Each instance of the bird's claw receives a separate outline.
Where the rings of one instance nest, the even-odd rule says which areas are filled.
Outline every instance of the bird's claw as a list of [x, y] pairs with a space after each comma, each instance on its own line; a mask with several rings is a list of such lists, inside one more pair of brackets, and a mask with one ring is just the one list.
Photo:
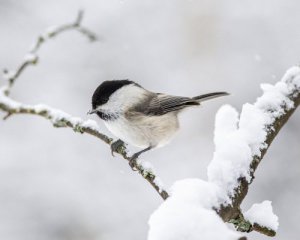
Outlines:
[[118, 140], [112, 143], [110, 147], [111, 147], [111, 152], [112, 156], [114, 156], [114, 152], [119, 153], [122, 149], [123, 146], [124, 148], [124, 142], [122, 140], [118, 139]]
[[137, 161], [136, 161], [138, 158], [139, 154], [136, 154], [136, 153], [132, 155], [129, 160], [129, 165], [132, 169], [133, 171], [137, 171], [136, 164], [137, 166]]

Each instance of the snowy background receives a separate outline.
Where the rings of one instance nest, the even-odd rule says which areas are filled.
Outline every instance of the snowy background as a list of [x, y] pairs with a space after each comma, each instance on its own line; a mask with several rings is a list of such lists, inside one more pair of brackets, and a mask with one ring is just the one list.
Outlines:
[[[83, 23], [101, 36], [101, 41], [90, 44], [87, 39], [76, 32], [66, 33], [47, 43], [40, 53], [40, 65], [27, 70], [16, 83], [11, 97], [29, 104], [43, 103], [60, 108], [73, 115], [87, 118], [86, 113], [90, 108], [90, 99], [93, 91], [103, 80], [129, 78], [154, 91], [191, 96], [212, 91], [229, 91], [232, 96], [205, 103], [202, 108], [190, 110], [181, 115], [182, 129], [170, 145], [143, 155], [143, 159], [151, 162], [167, 186], [180, 179], [194, 177], [206, 179], [207, 164], [211, 161], [214, 149], [213, 142], [214, 116], [221, 104], [230, 103], [239, 110], [244, 102], [253, 102], [262, 93], [258, 85], [263, 82], [276, 83], [290, 66], [299, 63], [300, 41], [300, 1], [268, 0], [223, 1], [211, 0], [196, 1], [180, 0], [150, 0], [46, 1], [30, 0], [24, 1], [0, 0], [0, 68], [15, 69], [37, 35], [49, 26], [73, 21], [79, 8], [84, 8], [86, 13]], [[109, 240], [114, 239], [135, 240], [146, 239], [148, 228], [147, 222], [150, 215], [161, 203], [161, 199], [145, 180], [129, 169], [127, 162], [118, 157], [112, 159], [108, 147], [90, 136], [75, 134], [69, 129], [54, 129], [49, 122], [37, 117], [19, 115], [0, 123], [0, 238], [10, 240], [56, 239], [61, 240]], [[255, 180], [243, 205], [246, 210], [254, 203], [271, 200], [275, 214], [279, 217], [279, 231], [275, 239], [296, 239], [300, 214], [300, 147], [300, 111], [298, 110], [275, 140], [257, 171]], [[262, 240], [270, 238], [252, 232], [249, 239]], [[98, 122], [104, 132], [109, 134], [102, 123]], [[0, 77], [1, 86], [5, 81]]]

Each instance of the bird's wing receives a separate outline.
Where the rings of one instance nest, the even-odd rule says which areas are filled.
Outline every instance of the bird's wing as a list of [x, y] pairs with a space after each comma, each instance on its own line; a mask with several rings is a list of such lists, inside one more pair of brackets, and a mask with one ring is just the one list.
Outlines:
[[170, 112], [177, 111], [178, 111], [186, 107], [194, 105], [199, 105], [201, 104], [197, 101], [193, 99], [186, 97], [174, 96], [162, 94], [156, 94], [149, 102], [148, 106], [143, 109], [143, 113], [147, 115], [163, 115]]

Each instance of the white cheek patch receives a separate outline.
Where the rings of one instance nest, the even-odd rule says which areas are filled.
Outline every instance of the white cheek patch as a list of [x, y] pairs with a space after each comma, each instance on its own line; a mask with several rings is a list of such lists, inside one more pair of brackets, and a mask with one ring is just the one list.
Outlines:
[[146, 91], [142, 88], [133, 85], [129, 85], [123, 87], [119, 89], [111, 95], [107, 103], [103, 104], [96, 109], [100, 111], [119, 112], [125, 110], [137, 104], [145, 97], [146, 93]]

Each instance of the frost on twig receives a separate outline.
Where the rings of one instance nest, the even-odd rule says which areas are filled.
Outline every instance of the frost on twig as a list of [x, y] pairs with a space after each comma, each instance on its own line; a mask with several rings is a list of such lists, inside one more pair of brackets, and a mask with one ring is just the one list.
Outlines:
[[48, 40], [66, 31], [70, 30], [74, 30], [79, 32], [85, 36], [91, 41], [96, 41], [98, 37], [94, 33], [87, 28], [82, 25], [83, 11], [79, 11], [77, 16], [74, 22], [68, 24], [64, 24], [59, 26], [54, 26], [49, 28], [43, 33], [39, 35], [28, 53], [24, 56], [23, 60], [19, 66], [16, 71], [12, 71], [5, 69], [3, 70], [4, 74], [4, 78], [8, 80], [9, 84], [9, 88], [6, 90], [9, 95], [10, 89], [20, 75], [28, 66], [37, 64], [39, 59], [37, 54], [42, 45]]
[[85, 121], [77, 117], [73, 117], [70, 115], [58, 109], [55, 109], [43, 104], [33, 105], [27, 105], [13, 100], [5, 95], [6, 87], [2, 87], [0, 90], [0, 109], [7, 113], [6, 118], [15, 114], [28, 114], [37, 115], [45, 118], [51, 121], [54, 127], [67, 127], [72, 128], [75, 132], [82, 133], [87, 133], [96, 137], [109, 144], [112, 142], [112, 139], [108, 137], [101, 133], [98, 126], [96, 122], [92, 120], [87, 120]]

